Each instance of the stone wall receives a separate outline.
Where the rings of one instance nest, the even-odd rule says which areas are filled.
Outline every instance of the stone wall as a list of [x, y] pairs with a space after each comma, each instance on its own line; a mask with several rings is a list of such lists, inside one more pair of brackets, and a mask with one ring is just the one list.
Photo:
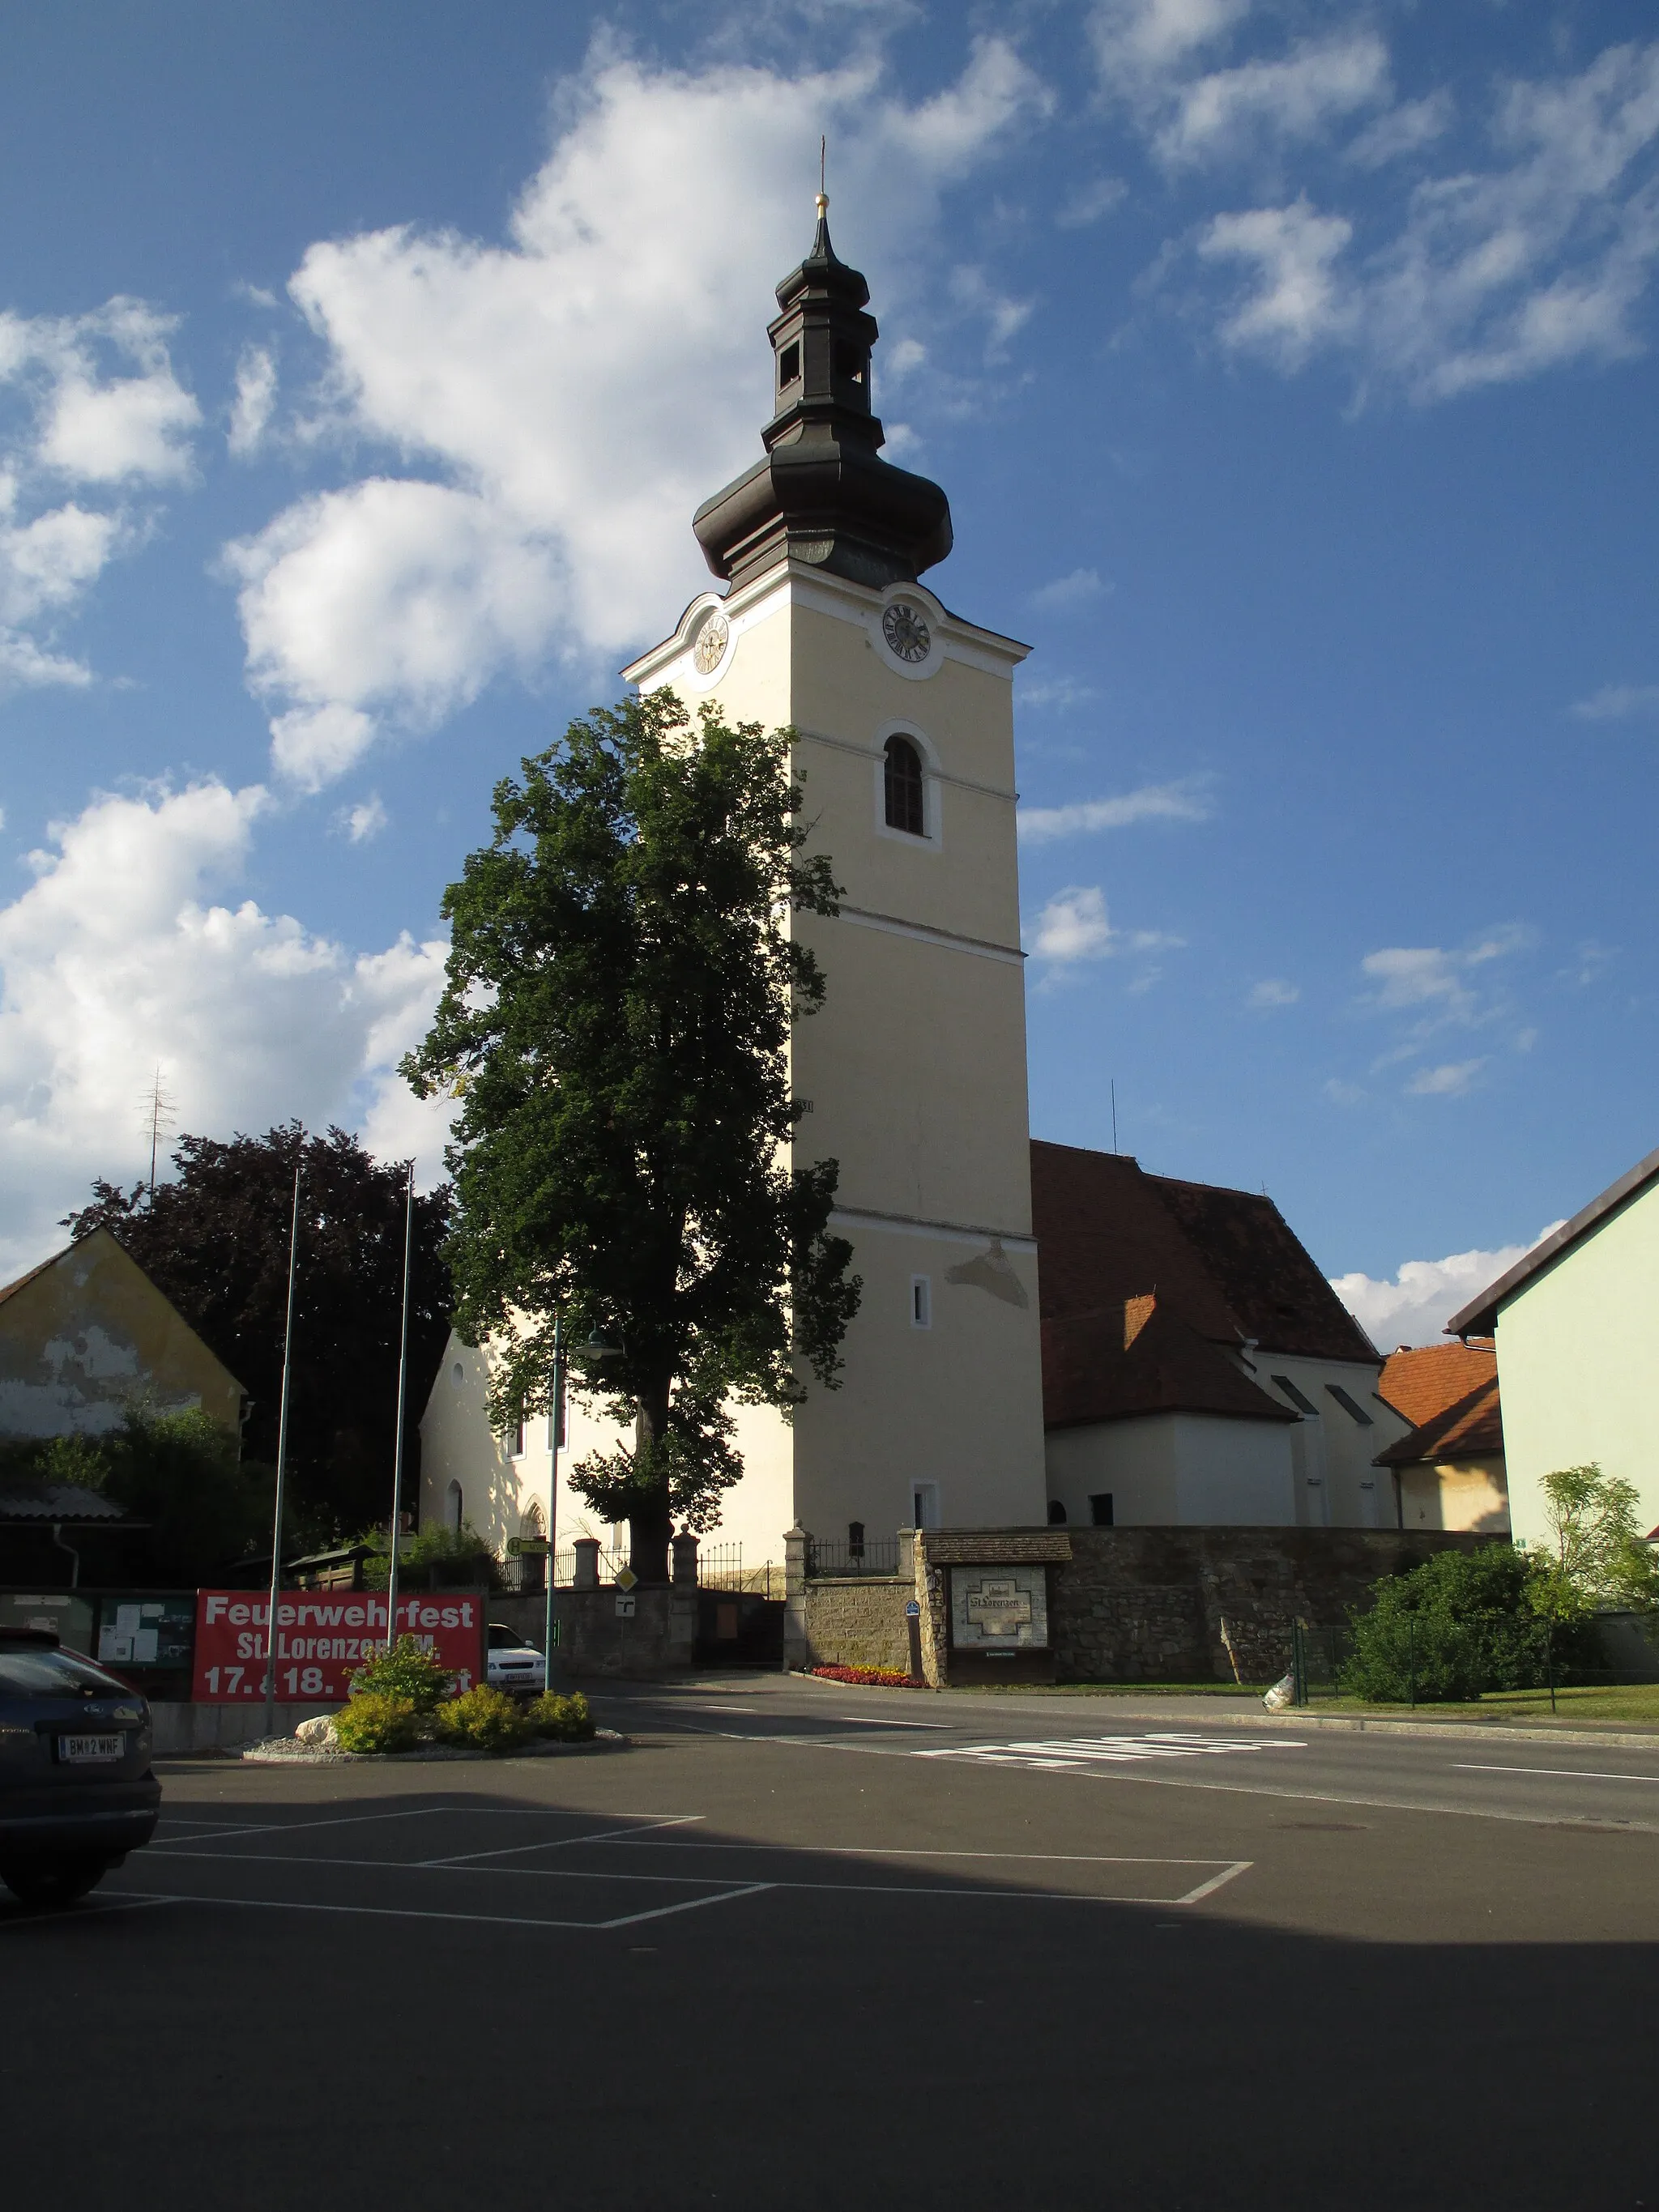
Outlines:
[[794, 1669], [827, 1664], [857, 1665], [908, 1669], [909, 1661], [905, 1604], [916, 1593], [911, 1554], [913, 1531], [899, 1531], [898, 1571], [896, 1574], [809, 1578], [805, 1571], [809, 1539], [799, 1528], [786, 1534], [785, 1667]]
[[947, 1566], [1043, 1559], [1050, 1565], [1050, 1629], [1058, 1680], [1172, 1682], [1231, 1679], [1224, 1621], [1244, 1680], [1267, 1683], [1285, 1673], [1290, 1662], [1292, 1624], [1298, 1619], [1315, 1626], [1345, 1626], [1350, 1607], [1367, 1606], [1375, 1581], [1449, 1548], [1469, 1550], [1491, 1539], [1461, 1532], [1256, 1528], [1131, 1528], [930, 1532], [917, 1540], [916, 1594], [923, 1604], [923, 1650], [928, 1679], [938, 1686], [948, 1680]]
[[[608, 1676], [648, 1678], [694, 1664], [697, 1627], [697, 1597], [695, 1585], [636, 1589], [632, 1617], [617, 1616], [617, 1592], [610, 1584], [590, 1589], [557, 1589], [555, 1594], [556, 1615], [560, 1627], [559, 1664], [569, 1677]], [[496, 1593], [489, 1601], [489, 1619], [512, 1626], [538, 1650], [543, 1646], [545, 1596]]]

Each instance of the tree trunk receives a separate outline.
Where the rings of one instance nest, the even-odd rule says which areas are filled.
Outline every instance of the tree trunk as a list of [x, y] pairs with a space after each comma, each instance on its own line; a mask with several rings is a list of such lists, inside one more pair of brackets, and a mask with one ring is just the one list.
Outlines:
[[[643, 1584], [669, 1583], [672, 1521], [668, 1481], [665, 1473], [647, 1489], [641, 1489], [629, 1519], [629, 1565]], [[637, 1403], [635, 1449], [636, 1464], [649, 1467], [656, 1458], [656, 1443], [666, 1434], [670, 1388], [667, 1380]]]

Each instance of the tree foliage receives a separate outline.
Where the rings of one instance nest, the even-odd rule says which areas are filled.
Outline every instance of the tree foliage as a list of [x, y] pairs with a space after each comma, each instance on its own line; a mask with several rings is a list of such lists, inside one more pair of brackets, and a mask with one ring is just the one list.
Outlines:
[[1344, 1692], [1376, 1702], [1472, 1701], [1487, 1692], [1534, 1688], [1595, 1668], [1595, 1638], [1589, 1603], [1561, 1608], [1548, 1563], [1527, 1548], [1495, 1541], [1471, 1550], [1438, 1552], [1409, 1571], [1378, 1580], [1370, 1609], [1352, 1614], [1353, 1651], [1340, 1676]]
[[[321, 1545], [387, 1513], [394, 1453], [406, 1165], [376, 1162], [343, 1130], [309, 1137], [293, 1121], [258, 1137], [183, 1137], [173, 1153], [174, 1180], [128, 1192], [99, 1179], [90, 1203], [66, 1221], [76, 1236], [107, 1227], [247, 1391], [252, 1402], [242, 1443], [247, 1458], [275, 1464], [280, 1401], [293, 1179], [296, 1161], [303, 1165], [289, 1430], [290, 1540]], [[450, 1220], [445, 1190], [416, 1199], [411, 1286], [407, 1413], [410, 1444], [447, 1336], [451, 1286], [439, 1252]], [[419, 1462], [406, 1459], [406, 1481]]]
[[1542, 1541], [1527, 1548], [1539, 1571], [1539, 1608], [1557, 1619], [1576, 1619], [1599, 1606], [1647, 1610], [1659, 1606], [1659, 1567], [1642, 1533], [1638, 1511], [1640, 1493], [1627, 1480], [1605, 1475], [1597, 1462], [1554, 1471], [1543, 1478], [1547, 1535]]
[[123, 1538], [123, 1573], [135, 1580], [161, 1584], [192, 1584], [218, 1580], [227, 1565], [263, 1538], [268, 1546], [274, 1485], [273, 1468], [240, 1462], [237, 1440], [200, 1410], [157, 1417], [134, 1408], [117, 1429], [99, 1436], [82, 1434], [9, 1444], [0, 1455], [0, 1487], [21, 1480], [82, 1486], [105, 1495], [141, 1524]]
[[576, 1388], [634, 1426], [633, 1447], [586, 1460], [572, 1478], [597, 1514], [631, 1523], [633, 1565], [648, 1580], [664, 1577], [671, 1524], [711, 1526], [722, 1493], [740, 1475], [730, 1404], [766, 1404], [788, 1414], [805, 1395], [804, 1370], [831, 1386], [860, 1285], [847, 1273], [852, 1248], [828, 1229], [837, 1175], [833, 1160], [790, 1170], [785, 1155], [799, 1110], [789, 1096], [787, 1048], [792, 1021], [815, 1012], [825, 990], [817, 963], [791, 930], [791, 910], [837, 911], [829, 861], [804, 857], [786, 732], [726, 725], [706, 705], [696, 729], [674, 695], [660, 692], [572, 722], [562, 741], [495, 787], [492, 843], [471, 855], [443, 905], [453, 928], [448, 981], [427, 1041], [404, 1068], [417, 1092], [456, 1094], [461, 1102], [451, 1155], [458, 1215], [446, 1250], [458, 1291], [456, 1328], [468, 1341], [502, 1340], [491, 1407], [498, 1423], [551, 1402], [553, 1316], [562, 1313], [568, 1342], [600, 1331], [620, 1347], [615, 1364]]

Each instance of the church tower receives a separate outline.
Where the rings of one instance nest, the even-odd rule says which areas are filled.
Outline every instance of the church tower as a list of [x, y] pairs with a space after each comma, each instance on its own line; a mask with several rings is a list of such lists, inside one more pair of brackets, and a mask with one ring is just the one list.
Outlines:
[[853, 1243], [863, 1303], [845, 1339], [840, 1389], [817, 1386], [787, 1427], [765, 1410], [741, 1418], [747, 1472], [714, 1540], [736, 1536], [755, 1559], [777, 1556], [780, 1531], [795, 1522], [821, 1540], [889, 1539], [899, 1525], [1029, 1525], [1046, 1518], [1036, 1258], [1031, 1224], [1023, 978], [1018, 922], [1011, 678], [1027, 647], [952, 614], [919, 580], [953, 544], [948, 501], [939, 487], [882, 459], [883, 429], [871, 406], [871, 361], [878, 333], [865, 278], [835, 255], [822, 194], [811, 252], [776, 289], [780, 312], [770, 325], [776, 404], [760, 461], [700, 507], [693, 525], [712, 572], [727, 588], [698, 597], [671, 636], [623, 672], [645, 691], [671, 686], [691, 710], [712, 699], [727, 720], [793, 726], [811, 852], [827, 853], [843, 895], [839, 917], [795, 916], [825, 974], [827, 1000], [792, 1038], [797, 1160], [840, 1163], [836, 1229]]

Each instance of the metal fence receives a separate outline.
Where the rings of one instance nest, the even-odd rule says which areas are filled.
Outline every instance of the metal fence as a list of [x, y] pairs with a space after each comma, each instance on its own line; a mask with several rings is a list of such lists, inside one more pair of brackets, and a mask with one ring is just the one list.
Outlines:
[[866, 1540], [860, 1543], [825, 1541], [814, 1538], [808, 1538], [805, 1565], [808, 1578], [819, 1579], [890, 1576], [897, 1574], [899, 1546], [897, 1537], [884, 1540]]
[[785, 1594], [785, 1570], [781, 1565], [769, 1561], [745, 1566], [741, 1541], [724, 1545], [699, 1547], [697, 1560], [698, 1587], [706, 1590], [781, 1599]]

